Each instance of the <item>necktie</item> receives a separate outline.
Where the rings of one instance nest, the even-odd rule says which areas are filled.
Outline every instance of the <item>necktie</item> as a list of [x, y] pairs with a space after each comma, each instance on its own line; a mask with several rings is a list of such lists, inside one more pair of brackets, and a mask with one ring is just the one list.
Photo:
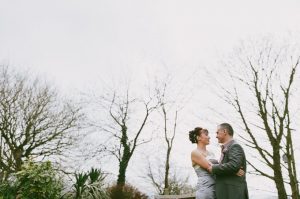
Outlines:
[[222, 163], [222, 161], [224, 157], [224, 147], [225, 149], [224, 145], [221, 145], [221, 154], [220, 158], [219, 163]]

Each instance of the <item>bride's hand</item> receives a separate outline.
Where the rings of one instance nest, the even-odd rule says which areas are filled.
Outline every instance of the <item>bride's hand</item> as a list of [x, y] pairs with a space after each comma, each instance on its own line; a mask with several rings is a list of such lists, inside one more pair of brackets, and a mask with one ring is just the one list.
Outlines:
[[240, 177], [245, 175], [245, 170], [244, 172], [243, 167], [242, 166], [236, 174], [236, 175]]

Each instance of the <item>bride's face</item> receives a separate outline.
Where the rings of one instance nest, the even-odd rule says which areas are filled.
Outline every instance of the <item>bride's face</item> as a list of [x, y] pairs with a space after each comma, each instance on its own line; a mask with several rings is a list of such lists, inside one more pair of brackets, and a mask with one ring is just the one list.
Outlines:
[[198, 141], [204, 144], [204, 145], [208, 145], [210, 142], [210, 136], [209, 136], [207, 131], [203, 131], [203, 133], [202, 131], [199, 137]]

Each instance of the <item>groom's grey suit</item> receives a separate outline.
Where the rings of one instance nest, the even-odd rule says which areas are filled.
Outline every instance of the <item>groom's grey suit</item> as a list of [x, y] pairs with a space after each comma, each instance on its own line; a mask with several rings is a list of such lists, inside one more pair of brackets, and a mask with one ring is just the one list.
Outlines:
[[235, 141], [231, 140], [227, 145], [226, 143], [223, 152], [222, 159], [220, 160], [220, 164], [214, 164], [212, 167], [212, 173], [216, 175], [216, 191], [217, 199], [249, 199], [246, 180], [246, 176], [237, 176], [236, 174], [241, 167], [244, 170], [246, 175], [246, 159], [244, 151], [242, 147]]

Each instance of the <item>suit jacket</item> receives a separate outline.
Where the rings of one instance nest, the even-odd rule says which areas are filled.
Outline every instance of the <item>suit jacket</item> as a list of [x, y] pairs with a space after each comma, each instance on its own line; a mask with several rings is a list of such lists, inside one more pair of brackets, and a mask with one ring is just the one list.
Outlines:
[[[216, 191], [217, 199], [249, 199], [246, 178], [246, 159], [245, 154], [243, 149], [236, 141], [232, 140], [228, 146], [225, 149], [223, 153], [224, 155], [222, 160], [220, 164], [216, 164], [212, 166], [212, 173], [216, 175]], [[236, 175], [241, 166], [245, 172], [245, 175], [240, 177]]]

